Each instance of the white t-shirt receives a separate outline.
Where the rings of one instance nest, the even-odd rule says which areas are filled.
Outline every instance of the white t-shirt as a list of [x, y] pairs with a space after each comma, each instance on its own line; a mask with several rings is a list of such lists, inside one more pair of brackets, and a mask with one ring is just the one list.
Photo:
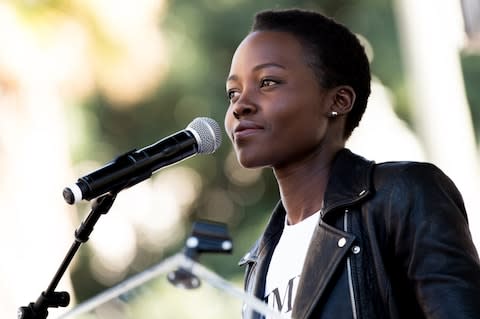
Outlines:
[[285, 226], [282, 234], [273, 254], [266, 278], [265, 299], [270, 307], [279, 312], [286, 318], [290, 318], [294, 300], [296, 293], [303, 265], [315, 226], [318, 224], [319, 216], [319, 211], [295, 225], [288, 225], [285, 218]]

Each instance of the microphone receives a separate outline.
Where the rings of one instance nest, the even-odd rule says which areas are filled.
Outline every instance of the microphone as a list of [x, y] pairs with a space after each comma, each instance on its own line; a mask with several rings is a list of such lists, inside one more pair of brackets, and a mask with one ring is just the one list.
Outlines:
[[210, 154], [215, 152], [221, 144], [221, 129], [215, 120], [205, 117], [200, 117], [193, 120], [185, 129], [173, 134], [139, 150], [134, 149], [120, 156], [98, 169], [80, 178], [74, 185], [67, 187], [63, 190], [63, 197], [68, 204], [74, 204], [83, 199], [90, 200], [109, 192], [118, 192], [151, 177], [152, 173], [163, 167], [177, 162], [196, 154]]

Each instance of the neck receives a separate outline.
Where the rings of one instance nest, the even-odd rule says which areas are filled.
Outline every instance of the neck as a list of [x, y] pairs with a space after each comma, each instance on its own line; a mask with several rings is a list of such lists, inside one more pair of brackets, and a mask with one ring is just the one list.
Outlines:
[[335, 155], [339, 149], [336, 149], [329, 152], [322, 152], [309, 158], [282, 168], [274, 168], [274, 173], [278, 183], [282, 203], [287, 213], [288, 223], [292, 225], [297, 223], [310, 216], [322, 208], [324, 196], [328, 181], [332, 162]]

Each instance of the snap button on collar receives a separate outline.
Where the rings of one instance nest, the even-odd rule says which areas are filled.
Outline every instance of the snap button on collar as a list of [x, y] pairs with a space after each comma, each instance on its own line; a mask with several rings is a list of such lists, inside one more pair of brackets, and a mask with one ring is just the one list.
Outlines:
[[359, 246], [356, 246], [352, 247], [352, 251], [355, 255], [356, 254], [360, 253], [361, 249]]

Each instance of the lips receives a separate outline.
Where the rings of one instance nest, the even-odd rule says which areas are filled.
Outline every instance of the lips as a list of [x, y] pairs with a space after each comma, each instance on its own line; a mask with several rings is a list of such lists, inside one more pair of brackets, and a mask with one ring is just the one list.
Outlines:
[[254, 122], [248, 121], [241, 121], [234, 129], [233, 135], [235, 140], [237, 140], [242, 139], [254, 134], [258, 133], [259, 131], [265, 129], [260, 125]]

